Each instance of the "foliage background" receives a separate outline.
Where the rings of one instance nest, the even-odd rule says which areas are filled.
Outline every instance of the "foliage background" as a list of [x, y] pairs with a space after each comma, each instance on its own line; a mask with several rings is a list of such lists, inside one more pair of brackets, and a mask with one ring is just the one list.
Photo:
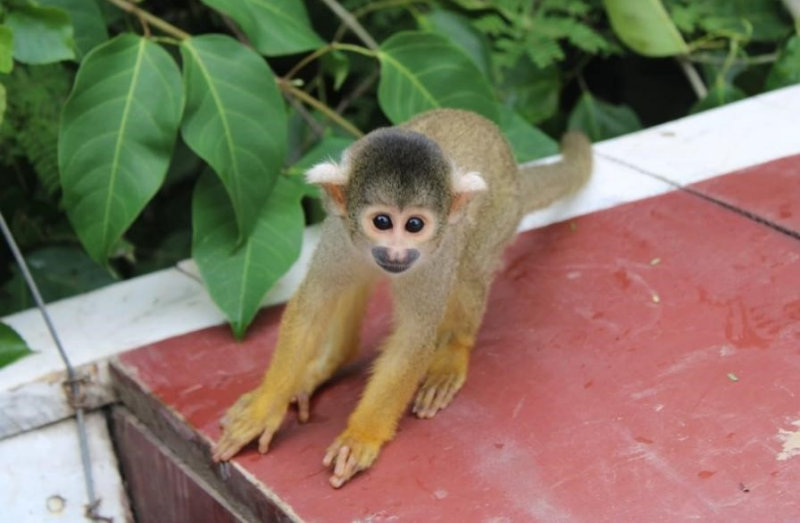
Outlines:
[[[114, 0], [1, 0], [0, 13], [0, 208], [28, 259], [46, 300], [53, 300], [166, 267], [193, 255], [213, 299], [228, 317], [235, 335], [243, 336], [265, 293], [297, 257], [304, 226], [323, 217], [315, 190], [302, 183], [302, 170], [323, 158], [336, 155], [364, 131], [402, 121], [430, 107], [451, 106], [473, 109], [496, 121], [507, 134], [520, 162], [556, 153], [556, 139], [566, 128], [580, 128], [598, 141], [800, 81], [800, 7], [795, 0], [383, 0], [192, 0], [169, 2]], [[0, 250], [0, 316], [33, 305], [8, 251]]]

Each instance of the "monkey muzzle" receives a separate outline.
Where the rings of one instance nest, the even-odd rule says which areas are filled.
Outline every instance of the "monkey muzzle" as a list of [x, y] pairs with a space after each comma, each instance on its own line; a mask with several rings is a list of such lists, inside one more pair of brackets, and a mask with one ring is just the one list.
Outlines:
[[398, 252], [396, 250], [385, 247], [373, 247], [371, 252], [377, 264], [386, 271], [395, 274], [403, 272], [410, 268], [420, 255], [418, 249], [408, 249]]

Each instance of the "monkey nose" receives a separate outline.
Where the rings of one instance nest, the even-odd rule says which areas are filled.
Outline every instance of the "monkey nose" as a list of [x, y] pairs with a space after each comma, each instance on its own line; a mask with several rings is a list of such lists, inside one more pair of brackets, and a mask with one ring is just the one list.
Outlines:
[[396, 274], [401, 273], [410, 268], [419, 257], [420, 253], [415, 249], [408, 249], [400, 256], [384, 247], [374, 247], [372, 250], [373, 257], [378, 265], [383, 269], [388, 272]]

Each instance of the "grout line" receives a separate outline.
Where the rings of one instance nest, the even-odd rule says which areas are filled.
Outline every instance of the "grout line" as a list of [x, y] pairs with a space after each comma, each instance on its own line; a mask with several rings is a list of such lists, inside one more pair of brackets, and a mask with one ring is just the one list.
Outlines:
[[[640, 173], [663, 182], [677, 189], [727, 210], [735, 213], [790, 237], [800, 240], [800, 231], [795, 231], [759, 215], [709, 195], [703, 193], [693, 188], [689, 185], [682, 185], [663, 176], [646, 170], [638, 166], [610, 156], [595, 152], [596, 156], [602, 157], [607, 160], [635, 170]], [[715, 176], [724, 175], [728, 173], [721, 173]]]
[[755, 222], [766, 226], [778, 232], [786, 235], [798, 240], [800, 240], [800, 232], [791, 229], [746, 210], [724, 201], [700, 192], [692, 188], [684, 186], [680, 188], [689, 194], [719, 206], [725, 209], [736, 213]]
[[615, 163], [660, 181], [677, 189], [683, 189], [684, 186], [664, 176], [647, 170], [635, 164], [621, 160], [613, 156], [601, 153], [596, 148], [593, 155]]

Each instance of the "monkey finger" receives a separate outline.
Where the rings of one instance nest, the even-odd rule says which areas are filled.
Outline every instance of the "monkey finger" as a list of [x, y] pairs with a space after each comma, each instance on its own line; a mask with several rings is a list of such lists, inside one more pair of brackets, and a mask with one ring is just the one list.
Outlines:
[[296, 403], [298, 412], [298, 419], [302, 424], [308, 421], [310, 417], [310, 398], [309, 394], [305, 392], [300, 392], [295, 398]]
[[333, 474], [328, 482], [335, 488], [339, 488], [356, 474], [360, 470], [357, 459], [354, 452], [347, 446], [342, 446], [336, 456], [336, 460]]
[[417, 403], [415, 407], [415, 412], [418, 416], [423, 418], [428, 417], [426, 414], [436, 393], [437, 387], [431, 384], [426, 382], [418, 393], [417, 398]]
[[258, 449], [259, 453], [264, 454], [268, 452], [270, 443], [276, 431], [269, 429], [265, 429], [259, 438], [258, 443]]
[[334, 469], [334, 476], [343, 476], [345, 472], [346, 465], [352, 460], [352, 455], [348, 446], [342, 446], [337, 454]]
[[325, 467], [329, 467], [333, 464], [334, 460], [338, 454], [341, 447], [338, 443], [334, 443], [327, 451], [323, 459], [323, 464]]
[[437, 411], [443, 409], [449, 405], [453, 398], [455, 394], [456, 390], [453, 384], [449, 383], [439, 391], [436, 398], [434, 403], [434, 407]]
[[232, 439], [232, 438], [224, 436], [213, 449], [212, 460], [217, 463], [227, 461], [229, 461], [244, 445], [237, 442]]

